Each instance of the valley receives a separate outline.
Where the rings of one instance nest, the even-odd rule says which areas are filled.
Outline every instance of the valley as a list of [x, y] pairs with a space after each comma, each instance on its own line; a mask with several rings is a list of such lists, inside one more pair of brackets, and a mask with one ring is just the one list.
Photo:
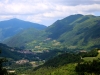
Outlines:
[[[1, 40], [0, 47], [0, 52], [1, 50], [0, 59], [1, 63], [0, 64], [2, 64], [1, 68], [4, 69], [6, 68], [10, 75], [55, 75], [88, 75], [92, 74], [93, 75], [98, 75], [99, 73], [100, 72], [94, 71], [92, 73], [90, 67], [94, 68], [94, 70], [100, 69], [95, 67], [99, 66], [100, 62], [100, 52], [99, 54], [100, 46], [100, 16], [88, 15], [77, 14], [75, 15], [71, 15], [60, 20], [58, 20], [51, 25], [47, 27], [43, 25], [29, 22], [20, 20], [18, 19], [14, 19], [3, 21], [0, 22], [0, 42]], [[2, 60], [6, 58], [7, 62], [6, 62]], [[88, 68], [89, 71], [86, 71], [86, 68]], [[96, 63], [98, 64], [94, 66], [94, 63]], [[83, 65], [87, 65], [87, 67], [83, 67], [85, 66]], [[82, 71], [82, 68], [84, 68], [84, 71]], [[10, 74], [10, 72], [14, 72], [12, 73]], [[1, 72], [3, 72], [2, 69]]]

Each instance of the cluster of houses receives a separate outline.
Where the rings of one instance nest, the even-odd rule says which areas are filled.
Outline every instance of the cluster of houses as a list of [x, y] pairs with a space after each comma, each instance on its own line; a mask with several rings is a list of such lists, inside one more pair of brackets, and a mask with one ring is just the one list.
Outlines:
[[24, 64], [29, 62], [29, 60], [25, 59], [21, 59], [23, 60], [16, 61], [16, 64]]

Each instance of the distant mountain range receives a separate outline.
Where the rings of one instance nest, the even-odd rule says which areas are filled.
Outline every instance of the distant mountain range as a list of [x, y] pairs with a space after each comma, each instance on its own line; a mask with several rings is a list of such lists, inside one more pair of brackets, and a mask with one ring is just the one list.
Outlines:
[[[61, 20], [58, 20], [52, 24], [52, 25], [41, 31], [39, 31], [32, 29], [30, 31], [30, 29], [26, 31], [23, 31], [11, 38], [4, 42], [5, 43], [10, 46], [11, 46], [15, 47], [14, 46], [27, 48], [31, 49], [35, 48], [34, 49], [38, 46], [38, 50], [46, 48], [44, 49], [51, 49], [55, 47], [57, 48], [61, 48], [62, 50], [62, 48], [75, 49], [81, 49], [94, 48], [98, 48], [100, 44], [100, 32], [99, 34], [100, 30], [100, 18], [99, 16], [89, 15], [84, 15], [78, 14], [76, 15], [71, 15]], [[28, 37], [32, 38], [31, 40], [26, 38], [28, 38]], [[35, 33], [37, 34], [39, 35], [35, 35]]]
[[21, 20], [15, 18], [13, 19], [2, 21], [0, 21], [0, 41], [2, 41], [15, 35], [25, 29], [32, 28], [38, 29], [41, 30], [46, 28], [46, 26], [35, 23], [33, 23]]

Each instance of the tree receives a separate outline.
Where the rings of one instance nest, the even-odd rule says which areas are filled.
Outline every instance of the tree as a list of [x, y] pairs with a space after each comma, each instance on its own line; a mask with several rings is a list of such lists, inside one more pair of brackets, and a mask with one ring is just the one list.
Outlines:
[[[3, 69], [3, 62], [4, 62], [8, 61], [4, 58], [0, 58], [0, 75], [8, 75], [7, 71], [4, 67]], [[0, 52], [1, 54], [1, 50]]]
[[79, 75], [85, 75], [86, 72], [87, 74], [86, 75], [92, 74], [90, 75], [94, 74], [92, 75], [100, 75], [100, 60], [98, 58], [97, 60], [93, 60], [93, 62], [84, 62], [78, 63], [75, 69], [75, 70], [78, 74]]

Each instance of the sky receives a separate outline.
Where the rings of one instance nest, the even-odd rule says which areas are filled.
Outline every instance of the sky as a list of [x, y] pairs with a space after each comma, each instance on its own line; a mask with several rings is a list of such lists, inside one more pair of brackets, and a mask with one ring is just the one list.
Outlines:
[[42, 24], [48, 26], [52, 24], [57, 20], [63, 19], [64, 18], [70, 15], [77, 14], [89, 15], [93, 15], [100, 16], [100, 0], [0, 0], [0, 21], [5, 20], [11, 19], [13, 18], [17, 18], [23, 20], [32, 22]]

